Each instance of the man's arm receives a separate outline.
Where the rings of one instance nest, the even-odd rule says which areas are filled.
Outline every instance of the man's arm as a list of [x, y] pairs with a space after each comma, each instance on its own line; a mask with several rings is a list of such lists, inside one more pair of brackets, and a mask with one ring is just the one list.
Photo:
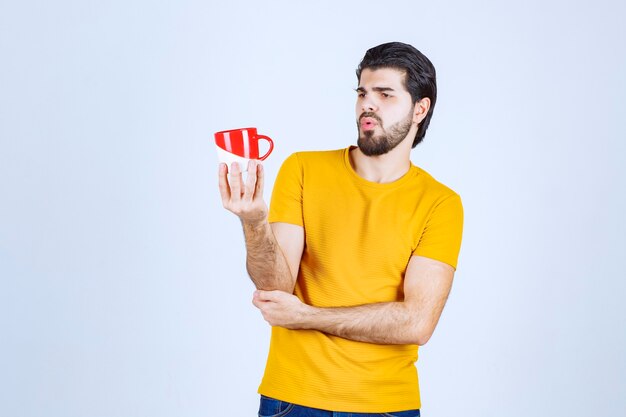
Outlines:
[[257, 289], [264, 290], [279, 290], [291, 294], [294, 288], [304, 244], [304, 232], [302, 227], [284, 223], [269, 224], [267, 219], [268, 211], [267, 206], [263, 199], [264, 174], [262, 166], [255, 161], [250, 161], [248, 168], [248, 175], [244, 185], [238, 163], [234, 163], [231, 168], [230, 182], [228, 176], [228, 167], [224, 164], [220, 164], [218, 173], [220, 193], [224, 207], [238, 216], [241, 220], [244, 233], [247, 253], [246, 264], [248, 272]]
[[[247, 251], [247, 257], [246, 261], [247, 271], [258, 290], [279, 290], [292, 294], [294, 289], [299, 267], [299, 261], [303, 250], [304, 232], [302, 227], [285, 223], [277, 223], [269, 224], [267, 220], [256, 225], [252, 224], [247, 224], [242, 221]], [[285, 256], [287, 254], [292, 256]]]
[[304, 304], [295, 296], [278, 291], [255, 291], [253, 302], [262, 312], [264, 317], [271, 325], [285, 327], [291, 329], [307, 329], [320, 331], [348, 339], [365, 342], [381, 344], [425, 344], [431, 337], [441, 314], [451, 288], [455, 269], [442, 262], [425, 257], [413, 256], [409, 262], [405, 276], [404, 289], [405, 299], [401, 302], [390, 302], [369, 304], [351, 307], [319, 308]]

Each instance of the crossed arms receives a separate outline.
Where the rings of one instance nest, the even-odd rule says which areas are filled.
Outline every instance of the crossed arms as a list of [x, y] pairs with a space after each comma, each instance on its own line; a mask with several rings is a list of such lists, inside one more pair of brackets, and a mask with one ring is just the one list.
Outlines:
[[246, 263], [248, 272], [257, 289], [253, 297], [253, 303], [261, 312], [270, 325], [294, 329], [316, 330], [351, 340], [380, 344], [425, 344], [432, 335], [442, 312], [453, 282], [454, 268], [440, 261], [420, 256], [412, 256], [408, 264], [404, 279], [404, 300], [399, 302], [386, 302], [347, 307], [321, 308], [308, 305], [292, 294], [298, 273], [299, 265], [304, 247], [304, 230], [300, 226], [284, 223], [267, 223], [267, 206], [263, 200], [263, 167], [252, 160], [248, 167], [248, 176], [244, 184], [238, 165], [233, 163], [229, 180], [227, 166], [221, 163], [218, 174], [220, 193], [224, 207], [238, 216], [243, 224], [247, 253]]

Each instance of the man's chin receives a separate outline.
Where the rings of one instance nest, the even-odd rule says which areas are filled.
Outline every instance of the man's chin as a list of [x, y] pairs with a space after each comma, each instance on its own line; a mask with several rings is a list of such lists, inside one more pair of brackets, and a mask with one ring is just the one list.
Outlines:
[[358, 139], [357, 144], [360, 150], [364, 155], [369, 156], [379, 156], [388, 153], [390, 149], [383, 143], [376, 142], [370, 135], [370, 138], [361, 136]]

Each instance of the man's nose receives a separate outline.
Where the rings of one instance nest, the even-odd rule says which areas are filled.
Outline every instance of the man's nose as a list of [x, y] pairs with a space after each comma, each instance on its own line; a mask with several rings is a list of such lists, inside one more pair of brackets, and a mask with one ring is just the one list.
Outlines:
[[369, 97], [367, 96], [365, 97], [364, 97], [361, 103], [361, 107], [362, 111], [367, 112], [373, 112], [377, 111], [377, 107], [376, 103]]

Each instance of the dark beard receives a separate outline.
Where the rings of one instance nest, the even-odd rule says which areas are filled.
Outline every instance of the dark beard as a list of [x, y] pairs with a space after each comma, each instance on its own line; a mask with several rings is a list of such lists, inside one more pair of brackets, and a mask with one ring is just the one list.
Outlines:
[[[375, 136], [374, 131], [367, 131], [360, 135], [357, 141], [358, 148], [367, 156], [378, 156], [388, 153], [401, 143], [406, 137], [412, 125], [412, 111], [406, 119], [398, 122], [390, 127], [388, 132], [384, 129], [380, 135]], [[371, 117], [376, 119], [382, 128], [381, 120], [375, 115], [371, 113], [364, 113], [359, 118], [359, 120], [363, 117]], [[359, 128], [359, 121], [357, 122], [357, 128]]]

